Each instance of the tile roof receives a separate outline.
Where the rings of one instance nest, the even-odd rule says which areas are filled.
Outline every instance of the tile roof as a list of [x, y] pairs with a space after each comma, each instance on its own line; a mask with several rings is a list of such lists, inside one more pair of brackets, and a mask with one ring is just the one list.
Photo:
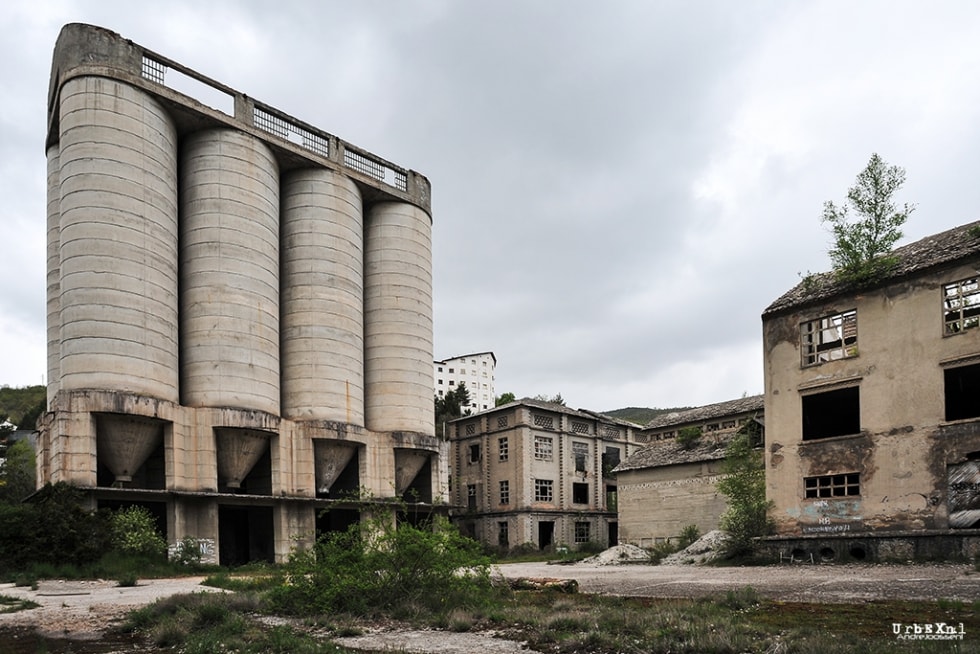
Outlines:
[[669, 439], [657, 441], [638, 450], [617, 466], [612, 472], [616, 473], [634, 470], [705, 461], [724, 459], [727, 445], [735, 435], [734, 430], [717, 434], [704, 434], [691, 448], [686, 448], [674, 439]]
[[897, 260], [896, 265], [884, 276], [864, 285], [839, 281], [833, 272], [814, 274], [774, 301], [763, 313], [763, 317], [793, 308], [823, 301], [843, 293], [885, 286], [900, 278], [921, 273], [936, 268], [973, 258], [980, 259], [980, 237], [977, 233], [980, 228], [980, 220], [935, 234], [895, 249], [891, 253]]
[[683, 411], [660, 415], [653, 419], [645, 426], [643, 430], [660, 429], [671, 426], [702, 422], [716, 418], [763, 410], [764, 402], [764, 396], [760, 394], [699, 407]]

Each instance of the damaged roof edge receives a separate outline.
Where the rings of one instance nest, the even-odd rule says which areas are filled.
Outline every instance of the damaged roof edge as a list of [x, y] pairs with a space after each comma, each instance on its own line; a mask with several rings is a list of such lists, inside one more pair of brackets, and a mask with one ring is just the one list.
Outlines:
[[843, 294], [887, 286], [904, 277], [922, 274], [930, 270], [951, 266], [975, 258], [980, 259], [980, 221], [975, 221], [924, 238], [893, 250], [889, 255], [896, 258], [896, 264], [883, 276], [867, 282], [840, 282], [834, 272], [824, 272], [809, 276], [769, 305], [761, 315], [765, 319], [801, 307], [822, 302]]

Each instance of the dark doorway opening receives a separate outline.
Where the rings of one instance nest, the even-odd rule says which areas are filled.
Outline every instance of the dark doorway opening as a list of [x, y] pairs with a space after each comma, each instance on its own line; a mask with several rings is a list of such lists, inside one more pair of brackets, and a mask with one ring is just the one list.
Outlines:
[[219, 506], [218, 516], [219, 526], [219, 565], [233, 567], [251, 562], [264, 561], [270, 563], [274, 563], [274, 544], [273, 511], [272, 507], [237, 506]]
[[608, 546], [611, 547], [618, 545], [618, 522], [610, 522], [608, 525], [609, 541]]
[[351, 525], [359, 523], [360, 519], [360, 512], [353, 509], [336, 509], [332, 508], [318, 512], [316, 520], [316, 530], [318, 538], [321, 534], [333, 532], [345, 532]]
[[553, 545], [554, 529], [555, 523], [552, 521], [539, 521], [538, 526], [538, 536], [539, 548], [543, 550]]

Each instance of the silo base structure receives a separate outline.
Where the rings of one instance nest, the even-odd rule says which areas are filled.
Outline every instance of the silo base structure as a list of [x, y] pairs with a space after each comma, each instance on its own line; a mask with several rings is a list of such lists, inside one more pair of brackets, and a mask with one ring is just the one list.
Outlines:
[[[55, 46], [48, 98], [47, 217], [48, 410], [38, 422], [38, 484], [66, 482], [82, 490], [88, 509], [145, 506], [156, 519], [174, 557], [200, 552], [201, 561], [235, 565], [256, 561], [282, 562], [296, 548], [310, 545], [319, 532], [343, 529], [367, 516], [403, 505], [413, 521], [448, 509], [448, 442], [435, 437], [432, 406], [431, 202], [428, 180], [104, 29], [86, 24], [65, 25]], [[179, 75], [179, 92], [167, 76]]]

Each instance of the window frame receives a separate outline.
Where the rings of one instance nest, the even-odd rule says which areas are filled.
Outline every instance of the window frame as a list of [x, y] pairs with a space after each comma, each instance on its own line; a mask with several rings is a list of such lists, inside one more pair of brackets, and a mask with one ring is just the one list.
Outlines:
[[[943, 322], [943, 337], [953, 336], [964, 333], [980, 326], [980, 277], [974, 276], [943, 284], [941, 301]], [[950, 291], [955, 287], [955, 292], [951, 295]], [[958, 306], [950, 306], [953, 301]], [[971, 288], [963, 290], [969, 284]], [[950, 316], [955, 316], [951, 320]]]
[[533, 441], [534, 449], [534, 456], [535, 460], [544, 461], [553, 461], [554, 453], [554, 440], [552, 436], [534, 435]]
[[535, 489], [535, 502], [541, 502], [554, 503], [554, 480], [548, 479], [534, 479]]
[[[825, 315], [811, 320], [802, 321], [799, 328], [800, 332], [799, 347], [800, 345], [801, 367], [810, 367], [834, 361], [858, 357], [858, 329], [857, 308]], [[832, 331], [837, 338], [824, 340]], [[853, 328], [853, 335], [848, 335], [849, 328]]]
[[804, 499], [832, 499], [854, 497], [861, 497], [860, 472], [847, 472], [812, 476], [803, 478], [804, 486]]
[[499, 492], [499, 505], [509, 505], [510, 503], [509, 499], [510, 493], [509, 484], [509, 480], [500, 480], [498, 488]]

